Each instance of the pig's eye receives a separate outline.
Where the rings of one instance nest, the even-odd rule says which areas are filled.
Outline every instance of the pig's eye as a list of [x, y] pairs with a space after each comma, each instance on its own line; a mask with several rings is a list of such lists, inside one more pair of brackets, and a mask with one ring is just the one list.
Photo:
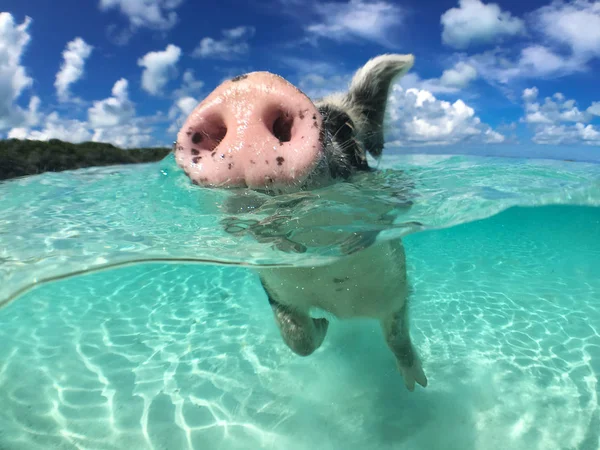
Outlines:
[[328, 105], [319, 108], [323, 118], [324, 125], [330, 133], [333, 140], [343, 144], [353, 139], [355, 131], [354, 128], [354, 124], [350, 117], [344, 112]]

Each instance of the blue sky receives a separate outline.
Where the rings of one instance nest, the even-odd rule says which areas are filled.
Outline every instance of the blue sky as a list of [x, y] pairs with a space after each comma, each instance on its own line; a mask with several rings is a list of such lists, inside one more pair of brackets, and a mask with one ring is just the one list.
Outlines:
[[3, 0], [0, 16], [0, 136], [39, 139], [57, 138], [72, 141], [101, 140], [125, 147], [170, 144], [184, 118], [201, 99], [227, 77], [253, 70], [268, 70], [282, 75], [314, 97], [345, 87], [354, 70], [374, 56], [385, 52], [413, 53], [417, 59], [414, 67], [390, 92], [387, 139], [389, 147], [414, 152], [472, 152], [600, 160], [600, 88], [596, 77], [600, 67], [600, 1], [503, 1], [486, 3], [479, 0], [429, 1], [344, 0], [339, 1], [291, 0], [208, 1], [176, 0]]

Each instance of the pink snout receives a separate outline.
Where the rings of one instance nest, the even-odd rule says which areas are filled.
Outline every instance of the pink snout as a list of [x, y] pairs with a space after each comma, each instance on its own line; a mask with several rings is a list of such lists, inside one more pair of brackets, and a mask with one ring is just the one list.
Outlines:
[[193, 182], [203, 186], [263, 188], [279, 188], [302, 183], [323, 157], [323, 145], [321, 135], [322, 117], [309, 98], [284, 79], [268, 72], [254, 72], [223, 83], [201, 102], [189, 116], [177, 135], [176, 160]]

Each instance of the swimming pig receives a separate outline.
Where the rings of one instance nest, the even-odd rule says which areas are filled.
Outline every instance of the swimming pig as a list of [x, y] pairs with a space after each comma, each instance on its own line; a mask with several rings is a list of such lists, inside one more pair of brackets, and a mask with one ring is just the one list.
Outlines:
[[[253, 72], [225, 81], [204, 99], [189, 116], [179, 132], [174, 147], [176, 161], [195, 185], [206, 187], [244, 187], [264, 192], [287, 193], [315, 189], [370, 169], [366, 159], [367, 152], [376, 158], [381, 155], [384, 145], [383, 123], [389, 89], [393, 80], [407, 72], [415, 62], [412, 55], [385, 54], [371, 59], [354, 74], [347, 92], [331, 95], [314, 102], [285, 79], [267, 72]], [[359, 251], [352, 252], [325, 266], [261, 268], [258, 272], [283, 340], [297, 355], [308, 356], [323, 343], [329, 324], [327, 318], [311, 318], [310, 309], [319, 308], [339, 318], [364, 317], [379, 320], [387, 344], [392, 351], [407, 388], [412, 391], [417, 383], [425, 387], [427, 380], [409, 334], [408, 307], [409, 288], [406, 275], [405, 254], [400, 239], [370, 244]]]

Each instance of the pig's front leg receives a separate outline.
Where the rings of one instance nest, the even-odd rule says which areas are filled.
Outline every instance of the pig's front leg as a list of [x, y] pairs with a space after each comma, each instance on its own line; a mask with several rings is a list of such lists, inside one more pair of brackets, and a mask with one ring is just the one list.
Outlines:
[[415, 382], [424, 387], [427, 387], [427, 379], [422, 368], [420, 360], [417, 353], [412, 344], [409, 332], [408, 315], [408, 306], [406, 301], [402, 308], [385, 319], [381, 323], [387, 344], [394, 354], [396, 358], [398, 367], [404, 379], [405, 385], [409, 391], [413, 391], [415, 386]]
[[307, 356], [311, 354], [320, 347], [326, 335], [329, 323], [327, 319], [323, 318], [317, 319], [310, 317], [308, 313], [277, 302], [268, 291], [264, 283], [263, 284], [270, 304], [274, 314], [275, 320], [285, 343], [295, 353], [301, 356]]

